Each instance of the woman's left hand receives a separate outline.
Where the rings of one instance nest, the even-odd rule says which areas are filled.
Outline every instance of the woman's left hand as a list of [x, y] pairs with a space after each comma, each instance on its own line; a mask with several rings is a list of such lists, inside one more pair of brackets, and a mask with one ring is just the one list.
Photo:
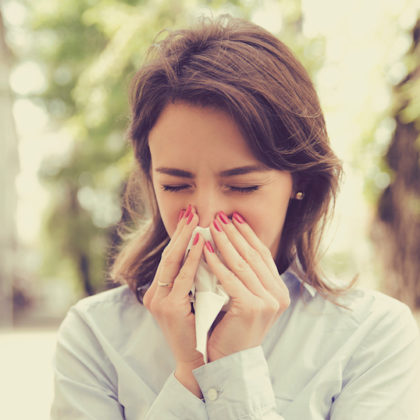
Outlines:
[[226, 355], [260, 345], [268, 331], [278, 317], [286, 310], [290, 303], [289, 291], [281, 278], [270, 251], [259, 239], [250, 227], [241, 216], [235, 212], [231, 222], [224, 213], [220, 212], [211, 226], [211, 231], [215, 244], [225, 263], [206, 245], [204, 249], [206, 260], [212, 271], [216, 276], [231, 299], [230, 307], [221, 320], [214, 329], [208, 341], [208, 353], [209, 361], [213, 361]]

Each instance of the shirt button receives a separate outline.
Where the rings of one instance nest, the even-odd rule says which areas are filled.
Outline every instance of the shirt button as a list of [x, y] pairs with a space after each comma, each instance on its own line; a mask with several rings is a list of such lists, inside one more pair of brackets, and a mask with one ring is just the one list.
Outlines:
[[210, 388], [207, 393], [207, 398], [211, 401], [215, 401], [218, 397], [218, 391], [214, 388]]

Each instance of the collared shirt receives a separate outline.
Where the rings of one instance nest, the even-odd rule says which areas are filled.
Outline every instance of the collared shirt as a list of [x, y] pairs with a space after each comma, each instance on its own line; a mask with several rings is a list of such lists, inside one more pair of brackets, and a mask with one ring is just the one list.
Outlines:
[[52, 410], [52, 420], [96, 419], [101, 420], [176, 420], [231, 420], [235, 419], [288, 420], [345, 420], [349, 419], [420, 420], [420, 341], [418, 328], [407, 306], [378, 292], [359, 290], [350, 291], [339, 301], [347, 308], [336, 305], [325, 299], [311, 287], [301, 282], [291, 270], [281, 276], [290, 290], [291, 304], [271, 328], [261, 346], [238, 352], [204, 365], [193, 371], [204, 398], [199, 399], [182, 385], [174, 376], [175, 361], [157, 323], [144, 306], [140, 305], [131, 291], [124, 286], [81, 300], [68, 313], [59, 330], [55, 361], [55, 394]]

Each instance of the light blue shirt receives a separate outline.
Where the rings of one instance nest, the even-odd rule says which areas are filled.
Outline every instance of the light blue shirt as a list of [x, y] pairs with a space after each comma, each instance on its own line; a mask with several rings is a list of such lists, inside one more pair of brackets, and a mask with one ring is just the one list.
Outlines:
[[272, 327], [261, 346], [242, 351], [199, 367], [193, 372], [203, 393], [204, 400], [199, 399], [184, 387], [174, 376], [175, 361], [157, 323], [125, 285], [82, 300], [72, 307], [60, 328], [55, 358], [55, 394], [52, 410], [52, 420], [116, 420], [120, 419], [135, 420], [205, 420], [257, 419], [266, 420], [319, 420], [323, 419], [420, 420], [420, 344], [419, 331], [408, 307], [398, 301], [377, 292], [358, 290], [351, 291], [339, 301], [351, 309], [346, 309], [329, 302], [308, 285], [302, 286], [296, 276], [289, 271], [282, 276], [290, 291], [291, 304]]

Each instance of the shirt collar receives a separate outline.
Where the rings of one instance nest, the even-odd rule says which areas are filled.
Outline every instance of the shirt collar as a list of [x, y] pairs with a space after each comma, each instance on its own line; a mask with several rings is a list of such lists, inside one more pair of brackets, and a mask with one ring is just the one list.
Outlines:
[[305, 281], [306, 274], [303, 269], [301, 265], [299, 260], [296, 258], [289, 267], [284, 274], [288, 273], [290, 274], [301, 283], [301, 284], [307, 291], [310, 294], [311, 298], [315, 296], [317, 292], [316, 288], [312, 286]]

